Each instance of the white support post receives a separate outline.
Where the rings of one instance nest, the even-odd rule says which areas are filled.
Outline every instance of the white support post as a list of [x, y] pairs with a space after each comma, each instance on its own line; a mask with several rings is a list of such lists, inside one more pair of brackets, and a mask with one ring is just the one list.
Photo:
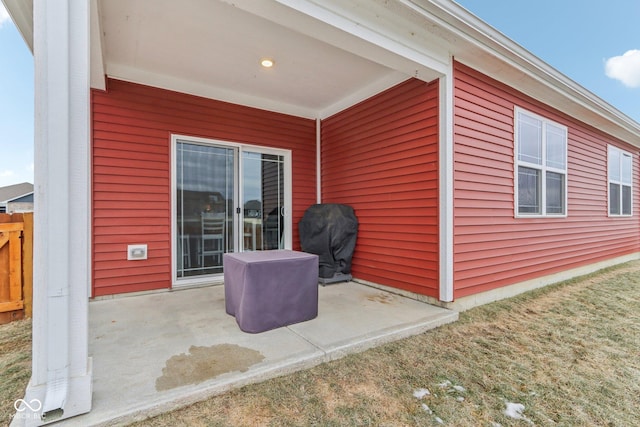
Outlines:
[[12, 425], [40, 425], [58, 421], [91, 411], [92, 367], [88, 352], [88, 295], [90, 255], [89, 248], [89, 71], [89, 2], [85, 0], [34, 1], [35, 121], [35, 185], [33, 327], [33, 372], [21, 410], [13, 420]]
[[454, 226], [453, 222], [454, 164], [453, 134], [454, 130], [453, 122], [454, 112], [453, 85], [453, 70], [451, 64], [448, 73], [439, 79], [440, 115], [440, 122], [439, 131], [440, 135], [439, 154], [439, 206], [440, 218], [439, 222], [440, 232], [440, 285], [439, 300], [445, 302], [450, 302], [454, 301], [453, 276], [453, 241]]
[[322, 141], [321, 134], [321, 119], [317, 117], [316, 122], [316, 203], [322, 203], [322, 192], [321, 171], [321, 145]]

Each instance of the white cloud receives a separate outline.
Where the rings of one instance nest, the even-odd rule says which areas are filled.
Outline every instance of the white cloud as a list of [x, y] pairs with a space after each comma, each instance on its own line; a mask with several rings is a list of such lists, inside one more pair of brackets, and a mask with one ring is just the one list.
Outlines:
[[633, 88], [640, 87], [640, 50], [629, 50], [621, 56], [617, 56], [607, 59], [605, 63], [605, 72], [608, 77], [621, 81], [626, 86]]
[[0, 171], [0, 178], [4, 178], [13, 176], [14, 174], [15, 173], [11, 170], [3, 170], [5, 171]]
[[11, 19], [9, 15], [2, 2], [0, 2], [0, 28], [2, 27], [4, 23], [9, 21]]

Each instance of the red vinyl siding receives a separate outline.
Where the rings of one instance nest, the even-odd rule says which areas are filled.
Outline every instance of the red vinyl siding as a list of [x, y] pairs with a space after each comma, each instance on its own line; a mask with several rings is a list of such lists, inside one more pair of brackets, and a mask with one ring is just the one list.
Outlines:
[[438, 297], [438, 81], [427, 84], [419, 80], [411, 79], [380, 94], [322, 121], [322, 201], [326, 203], [342, 203], [353, 207], [359, 222], [358, 238], [353, 260], [352, 273], [357, 278], [418, 293]]
[[[454, 68], [455, 77], [454, 160], [454, 294], [456, 298], [516, 283], [638, 251], [639, 238], [638, 207], [638, 175], [639, 161], [636, 149], [585, 124], [577, 121], [457, 62]], [[568, 216], [564, 218], [515, 218], [514, 211], [514, 106], [520, 107], [568, 127]], [[633, 153], [634, 217], [608, 217], [607, 144], [614, 145]]]
[[[165, 288], [171, 287], [170, 204], [171, 176], [170, 152], [171, 134], [187, 135], [292, 150], [293, 178], [293, 247], [299, 246], [297, 224], [307, 207], [316, 202], [315, 121], [120, 81], [108, 79], [108, 92], [92, 91], [92, 118], [93, 288], [93, 296]], [[126, 261], [127, 244], [148, 243], [148, 261]]]

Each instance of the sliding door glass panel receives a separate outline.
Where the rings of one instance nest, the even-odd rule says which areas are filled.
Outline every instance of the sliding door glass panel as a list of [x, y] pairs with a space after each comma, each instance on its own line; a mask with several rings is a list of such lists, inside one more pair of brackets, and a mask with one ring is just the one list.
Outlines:
[[176, 153], [176, 205], [177, 209], [176, 220], [176, 269], [178, 278], [222, 273], [222, 259], [224, 253], [233, 251], [234, 161], [234, 148], [189, 143], [177, 140]]
[[246, 151], [242, 153], [243, 225], [243, 251], [283, 249], [284, 247], [284, 156]]

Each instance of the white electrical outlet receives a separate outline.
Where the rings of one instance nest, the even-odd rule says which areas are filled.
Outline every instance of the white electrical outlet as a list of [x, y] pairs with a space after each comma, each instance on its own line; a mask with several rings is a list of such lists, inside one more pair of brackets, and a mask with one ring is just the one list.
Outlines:
[[136, 245], [128, 245], [127, 260], [143, 260], [147, 259], [147, 244], [140, 244]]

